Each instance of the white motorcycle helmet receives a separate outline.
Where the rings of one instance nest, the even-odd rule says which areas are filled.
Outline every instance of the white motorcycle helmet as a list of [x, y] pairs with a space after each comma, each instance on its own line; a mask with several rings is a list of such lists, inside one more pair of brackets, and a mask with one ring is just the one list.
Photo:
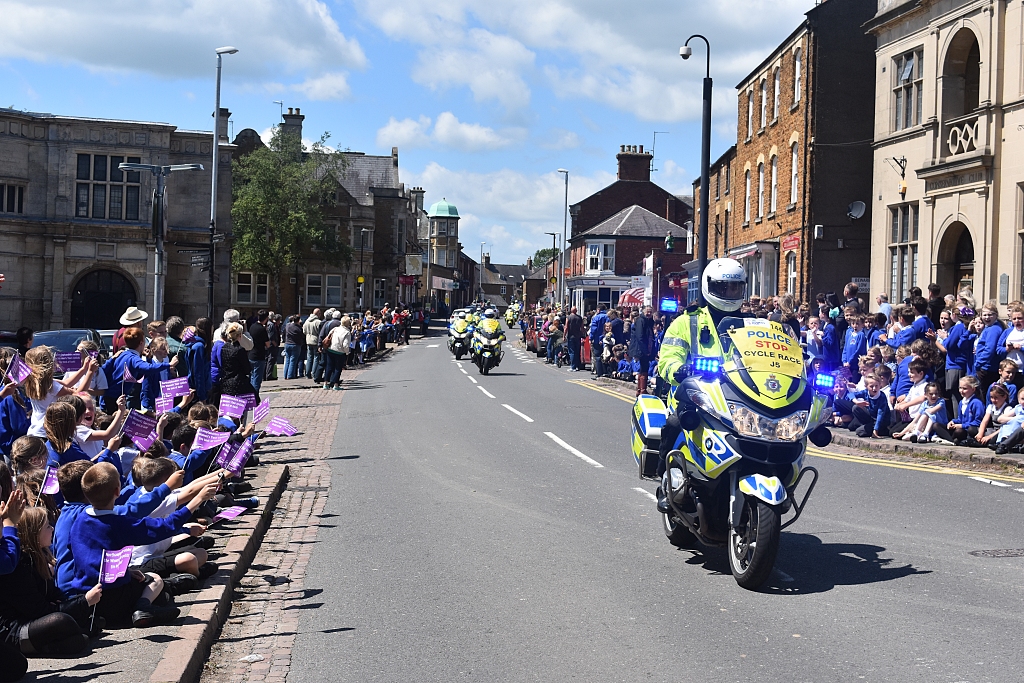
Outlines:
[[495, 310], [493, 309], [488, 309], [483, 313], [484, 317], [491, 319], [495, 318], [497, 314]]
[[465, 320], [467, 316], [465, 312], [464, 311], [460, 311], [457, 315], [458, 319], [463, 320]]
[[701, 288], [705, 301], [710, 305], [725, 312], [733, 312], [739, 309], [745, 297], [746, 281], [746, 273], [737, 260], [729, 258], [717, 258], [708, 263], [701, 277]]

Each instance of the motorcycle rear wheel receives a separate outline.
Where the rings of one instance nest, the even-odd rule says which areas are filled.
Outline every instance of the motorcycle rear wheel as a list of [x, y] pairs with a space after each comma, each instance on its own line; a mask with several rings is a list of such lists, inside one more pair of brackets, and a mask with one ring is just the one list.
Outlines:
[[727, 551], [730, 567], [736, 581], [742, 587], [749, 590], [756, 590], [761, 587], [771, 574], [779, 548], [781, 527], [781, 511], [776, 507], [770, 506], [757, 499], [747, 498], [743, 513], [746, 523], [744, 534], [739, 534], [731, 527], [728, 534]]

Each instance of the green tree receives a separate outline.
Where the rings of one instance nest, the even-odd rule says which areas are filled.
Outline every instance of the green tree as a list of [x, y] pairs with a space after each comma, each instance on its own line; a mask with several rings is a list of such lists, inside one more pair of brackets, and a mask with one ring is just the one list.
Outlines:
[[259, 148], [235, 162], [232, 213], [234, 238], [232, 265], [235, 270], [251, 270], [268, 274], [274, 281], [275, 307], [281, 309], [280, 279], [285, 273], [314, 249], [317, 259], [333, 265], [350, 263], [351, 252], [324, 223], [325, 210], [334, 204], [338, 178], [346, 163], [344, 155], [327, 147], [328, 133], [310, 147], [305, 148], [298, 136], [276, 127], [269, 146]]
[[537, 267], [545, 265], [558, 255], [558, 250], [554, 248], [546, 248], [544, 249], [537, 250], [533, 258], [533, 266]]

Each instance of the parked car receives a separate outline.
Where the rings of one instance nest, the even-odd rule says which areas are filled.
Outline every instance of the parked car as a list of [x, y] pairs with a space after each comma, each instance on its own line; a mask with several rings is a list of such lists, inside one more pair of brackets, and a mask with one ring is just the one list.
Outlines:
[[87, 339], [95, 342], [99, 347], [101, 356], [109, 355], [109, 348], [97, 330], [86, 328], [71, 328], [67, 329], [34, 332], [33, 346], [48, 346], [59, 352], [67, 352], [76, 351], [79, 343]]
[[544, 322], [544, 317], [535, 315], [530, 317], [529, 323], [526, 334], [526, 345], [528, 351], [534, 351], [539, 356], [545, 356], [547, 351], [547, 333], [542, 329]]
[[17, 337], [15, 332], [4, 331], [0, 331], [0, 347], [17, 348]]
[[118, 330], [114, 329], [107, 330], [99, 330], [100, 337], [101, 337], [108, 351], [113, 350], [113, 341], [116, 334]]

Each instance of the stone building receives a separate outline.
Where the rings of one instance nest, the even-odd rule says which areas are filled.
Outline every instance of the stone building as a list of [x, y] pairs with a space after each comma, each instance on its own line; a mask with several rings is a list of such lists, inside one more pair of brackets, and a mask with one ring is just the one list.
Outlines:
[[[807, 12], [805, 20], [738, 85], [738, 142], [715, 163], [710, 176], [709, 254], [733, 257], [745, 265], [750, 295], [767, 296], [790, 292], [806, 302], [819, 292], [840, 291], [852, 279], [867, 281], [870, 243], [871, 135], [874, 110], [873, 43], [860, 27], [874, 15], [876, 0], [826, 0]], [[867, 207], [861, 218], [850, 219], [851, 205], [859, 200]], [[699, 196], [699, 179], [694, 184], [694, 197]]]
[[[0, 270], [7, 278], [0, 295], [0, 328], [10, 329], [25, 325], [37, 330], [70, 327], [114, 328], [128, 305], [153, 311], [155, 244], [151, 223], [154, 180], [152, 173], [124, 172], [117, 168], [122, 161], [159, 165], [199, 163], [205, 170], [174, 172], [167, 181], [168, 228], [165, 257], [165, 316], [178, 315], [190, 321], [208, 313], [208, 274], [193, 266], [183, 243], [209, 244], [212, 132], [180, 130], [172, 124], [73, 117], [0, 109]], [[222, 148], [218, 182], [217, 228], [231, 237], [231, 147], [226, 138], [228, 111], [222, 108], [218, 128]], [[215, 254], [215, 306], [226, 306], [229, 296], [229, 240]]]
[[462, 245], [459, 238], [459, 214], [456, 206], [443, 199], [430, 206], [426, 213], [426, 221], [420, 226], [419, 239], [420, 251], [428, 255], [427, 262], [423, 263], [420, 293], [425, 300], [430, 301], [432, 310], [436, 310], [439, 303], [449, 310], [466, 306], [476, 295], [478, 263], [462, 253]]
[[871, 257], [872, 293], [887, 291], [891, 301], [902, 301], [910, 287], [938, 283], [944, 295], [971, 286], [978, 303], [993, 299], [1002, 304], [1024, 297], [1024, 275], [1021, 271], [1024, 254], [1024, 157], [1013, 152], [1020, 144], [1024, 150], [1024, 48], [1020, 37], [1024, 28], [1024, 9], [1019, 3], [952, 0], [940, 3], [899, 0], [880, 0], [876, 16], [865, 26], [877, 41], [874, 146], [873, 239]]
[[[278, 312], [307, 314], [314, 308], [334, 307], [347, 312], [379, 310], [386, 302], [393, 307], [399, 302], [408, 304], [416, 300], [416, 278], [420, 275], [418, 257], [410, 265], [407, 256], [419, 257], [417, 233], [423, 218], [423, 189], [407, 189], [399, 178], [398, 148], [393, 148], [390, 156], [377, 156], [356, 152], [344, 152], [345, 166], [340, 170], [333, 205], [326, 208], [325, 217], [328, 233], [351, 249], [351, 259], [346, 263], [333, 263], [310, 250], [280, 282], [281, 302], [274, 300], [275, 284], [269, 274], [245, 271], [232, 272], [231, 303], [245, 315], [261, 308], [272, 308]], [[239, 157], [264, 145], [254, 129], [245, 129], [236, 136], [234, 143]], [[287, 132], [301, 137], [304, 117], [299, 108], [288, 108], [280, 125]]]

